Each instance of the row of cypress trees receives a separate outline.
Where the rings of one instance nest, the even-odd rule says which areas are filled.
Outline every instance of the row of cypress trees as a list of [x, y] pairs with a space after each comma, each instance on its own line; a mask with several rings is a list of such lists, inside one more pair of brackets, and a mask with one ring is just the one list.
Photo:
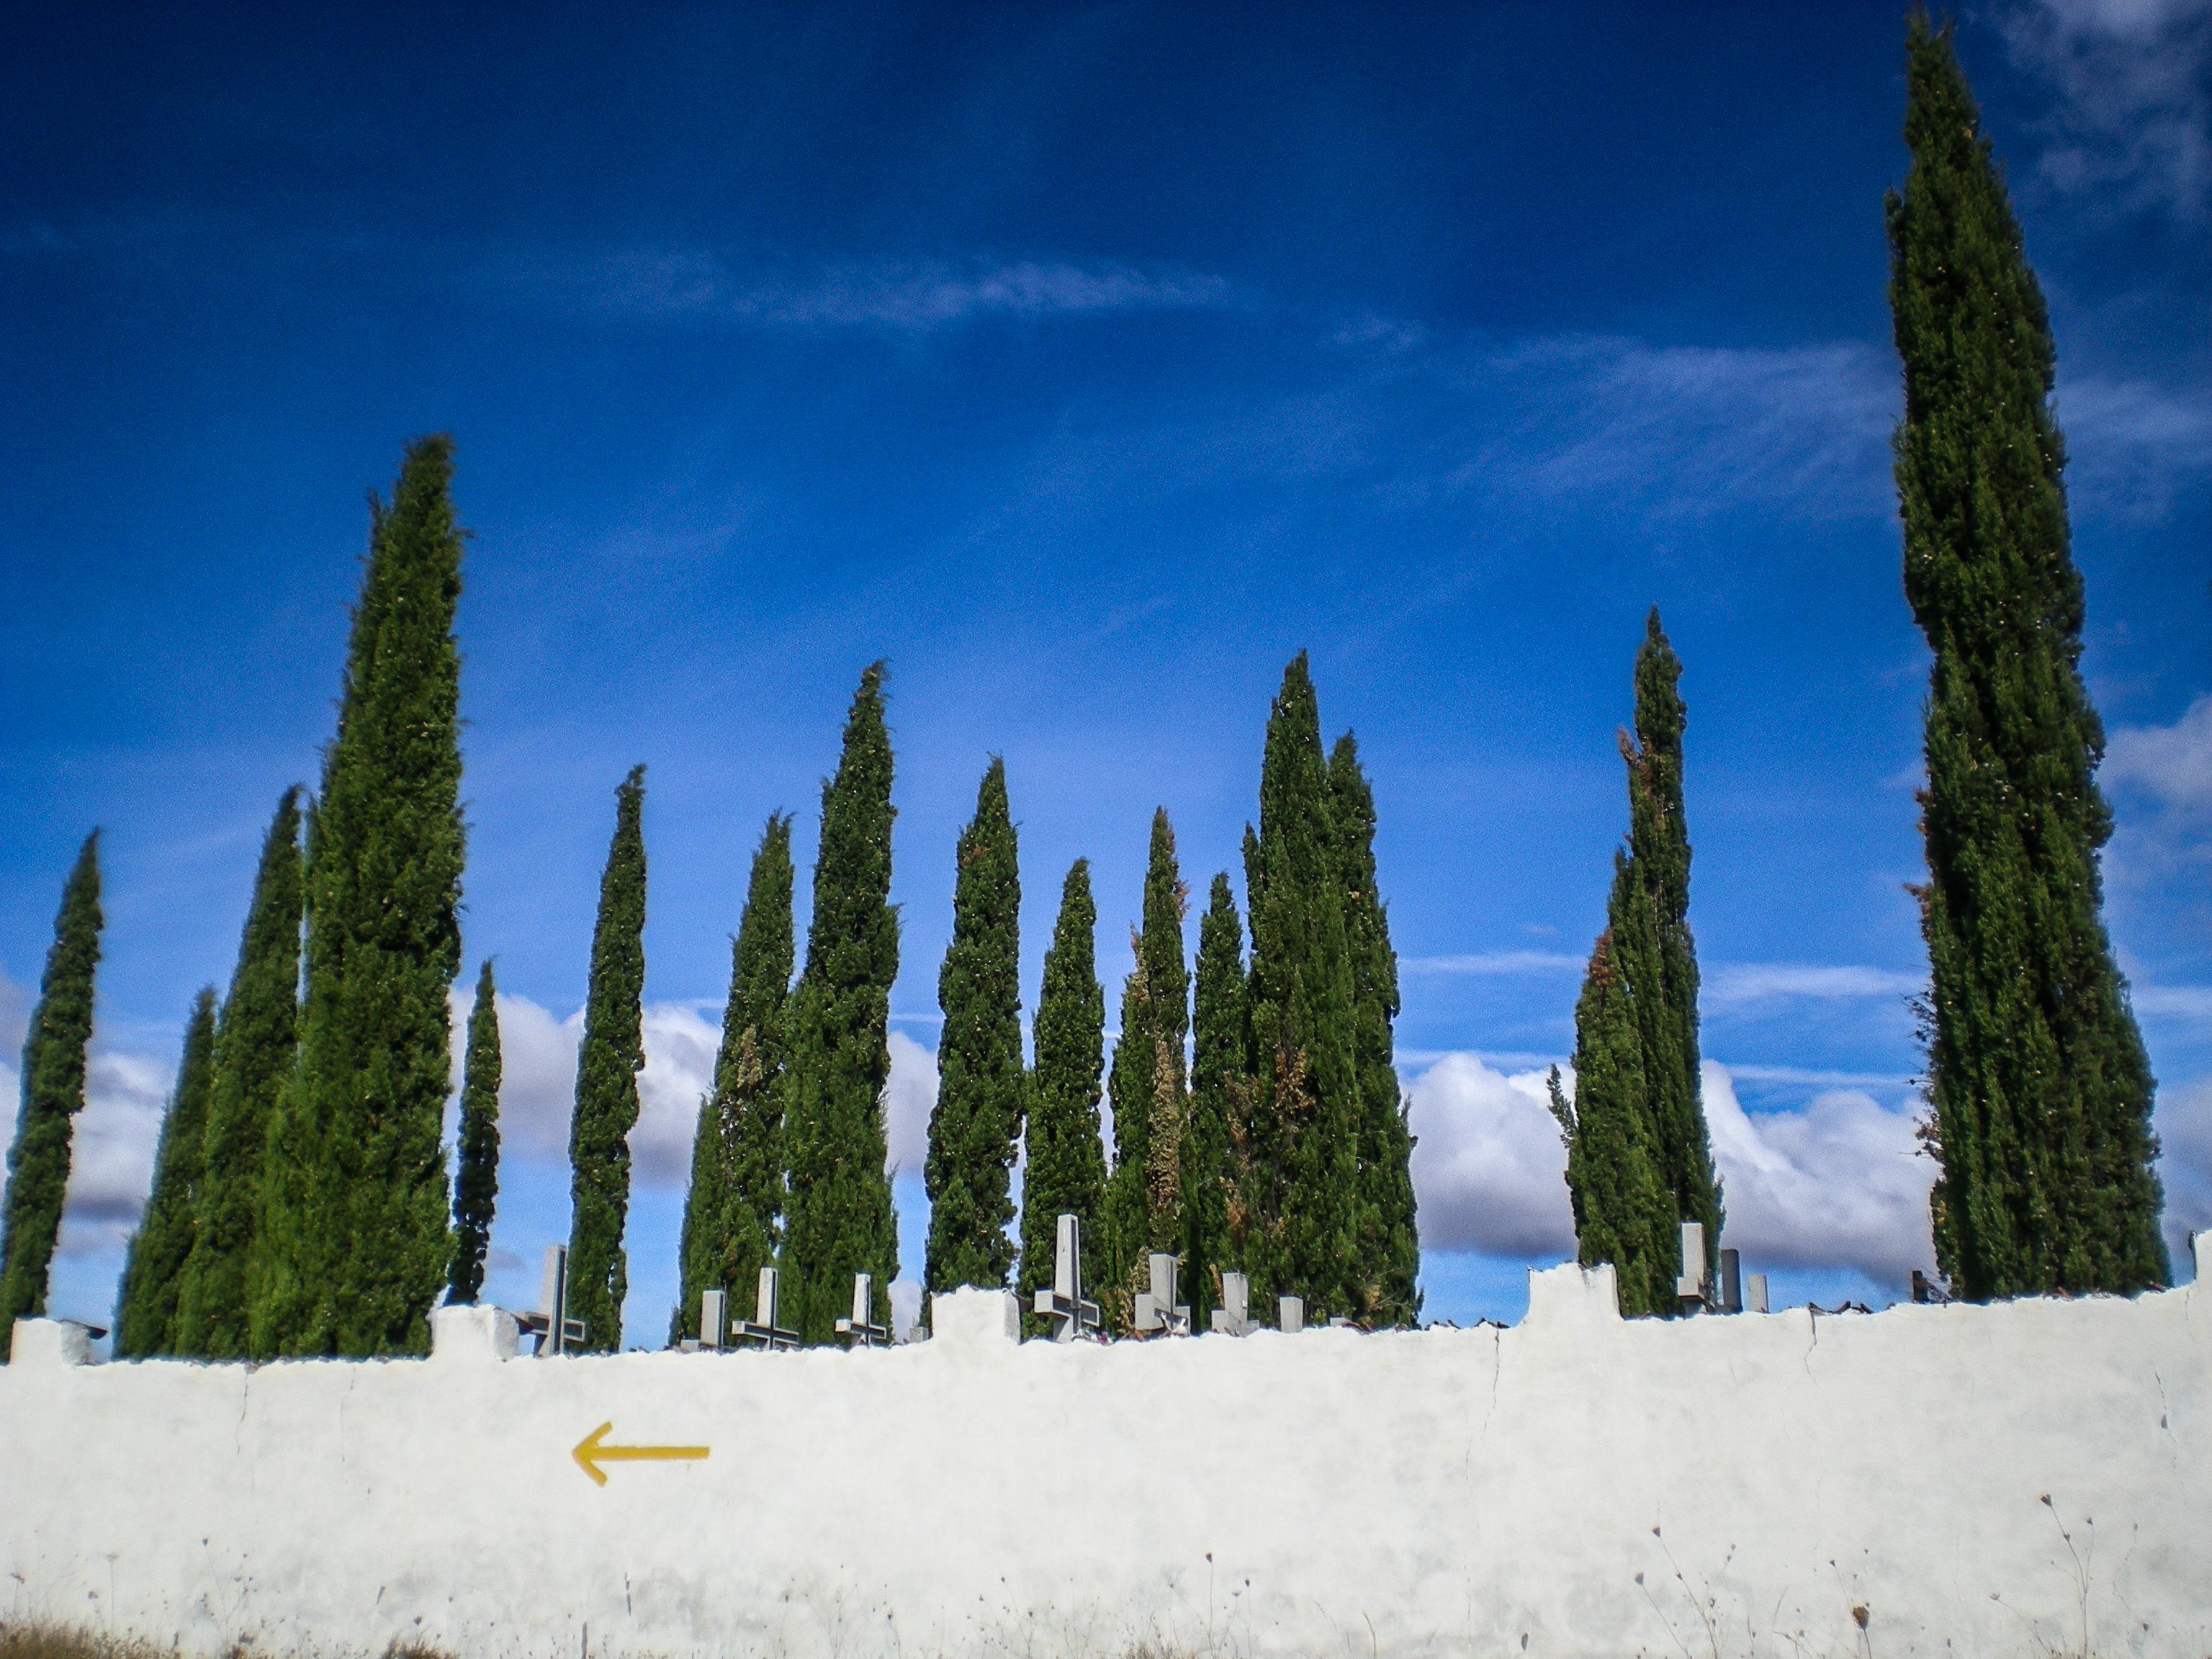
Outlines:
[[[953, 932], [938, 978], [944, 1022], [924, 1176], [931, 1208], [922, 1280], [927, 1290], [1013, 1285], [1026, 1297], [1050, 1278], [1058, 1214], [1083, 1218], [1088, 1278], [1122, 1315], [1151, 1250], [1176, 1253], [1198, 1317], [1215, 1305], [1222, 1270], [1246, 1270], [1257, 1297], [1298, 1291], [1314, 1310], [1379, 1323], [1407, 1323], [1418, 1314], [1418, 1251], [1407, 1125], [1391, 1053], [1396, 967], [1375, 880], [1372, 797], [1349, 735], [1326, 756], [1305, 657], [1291, 664], [1269, 722], [1259, 828], [1247, 836], [1246, 877], [1255, 914], [1251, 970], [1227, 873], [1216, 875], [1200, 931], [1195, 990], [1183, 943], [1188, 899], [1168, 815], [1158, 811], [1109, 1074], [1089, 862], [1078, 859], [1065, 877], [1027, 1065], [1021, 1030], [1018, 843], [1001, 759], [990, 761], [956, 853]], [[787, 1267], [787, 1321], [808, 1340], [827, 1340], [854, 1271], [886, 1285], [896, 1266], [881, 1112], [889, 984], [896, 969], [896, 918], [888, 904], [890, 768], [878, 665], [862, 680], [837, 776], [827, 786], [807, 966], [787, 998], [793, 939], [788, 820], [771, 818], [755, 855], [712, 1094], [702, 1103], [683, 1229], [681, 1292], [671, 1338], [696, 1334], [700, 1292], [719, 1287], [743, 1306], [760, 1265]], [[1101, 1142], [1101, 1094], [1111, 1103], [1112, 1165]], [[1018, 1217], [1012, 1172], [1026, 1152]]]

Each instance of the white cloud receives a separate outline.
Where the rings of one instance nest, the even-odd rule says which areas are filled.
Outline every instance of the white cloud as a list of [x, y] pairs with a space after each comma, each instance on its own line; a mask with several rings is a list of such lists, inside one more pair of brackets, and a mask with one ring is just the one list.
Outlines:
[[120, 1249], [129, 1242], [151, 1187], [154, 1153], [174, 1073], [170, 1065], [143, 1056], [95, 1050], [88, 1061], [87, 1103], [75, 1127], [64, 1218], [58, 1249], [66, 1256]]
[[876, 327], [920, 333], [982, 315], [1034, 318], [1218, 307], [1231, 302], [1231, 290], [1222, 278], [1185, 271], [1113, 264], [1085, 266], [1051, 260], [974, 261], [960, 264], [919, 261], [838, 266], [800, 283], [744, 276], [712, 254], [687, 249], [625, 252], [580, 269], [532, 269], [520, 276], [526, 285], [564, 294], [599, 307], [647, 315], [798, 327]]
[[2212, 189], [2212, 5], [2203, 0], [2023, 0], [2000, 14], [2000, 27], [2015, 64], [2051, 83], [2059, 102], [2045, 125], [2049, 142], [2038, 167], [2042, 179], [2063, 191], [2090, 191], [2128, 207], [2161, 206], [2192, 221], [2203, 216]]
[[2164, 517], [2178, 490], [2196, 485], [2212, 465], [2212, 410], [2202, 395], [2178, 394], [2145, 382], [2093, 376], [2062, 379], [2056, 401], [2057, 413], [2068, 438], [2068, 489], [2077, 507], [2087, 503], [2106, 517], [2154, 521]]
[[2111, 734], [2101, 774], [2106, 782], [2134, 786], [2170, 811], [2190, 815], [2212, 815], [2212, 696], [2199, 696], [2172, 725], [2165, 726], [2123, 726]]
[[2131, 1003], [2137, 1012], [2186, 1019], [2212, 1020], [2212, 987], [2195, 986], [2145, 986], [2134, 987], [2131, 991]]
[[1709, 1003], [1729, 1005], [1784, 998], [1838, 1000], [1910, 996], [1924, 990], [1924, 981], [1919, 976], [1865, 966], [1782, 963], [1723, 963], [1705, 977], [1702, 988]]
[[1725, 1242], [1741, 1251], [1751, 1271], [1767, 1266], [1856, 1268], [1879, 1282], [1901, 1286], [1911, 1269], [1933, 1265], [1926, 1199], [1936, 1172], [1933, 1161], [1919, 1155], [1915, 1130], [1921, 1103], [1910, 1095], [1887, 1108], [1857, 1089], [1826, 1091], [1796, 1110], [1749, 1115], [1741, 1106], [1727, 1068], [1709, 1060], [1703, 1069], [1703, 1099], [1713, 1148], [1724, 1182]]
[[2166, 1191], [2165, 1227], [2178, 1271], [2187, 1273], [2186, 1251], [2191, 1233], [2212, 1227], [2212, 1075], [2160, 1090], [2154, 1119], [2163, 1147], [2159, 1170]]
[[[1705, 1105], [1728, 1210], [1727, 1239], [1754, 1272], [1766, 1266], [1856, 1268], [1884, 1283], [1897, 1284], [1930, 1260], [1926, 1206], [1935, 1166], [1916, 1152], [1917, 1101], [1907, 1095], [1892, 1108], [1856, 1090], [1827, 1090], [1796, 1110], [1747, 1114], [1726, 1067], [1708, 1060], [1704, 1072]], [[1416, 1145], [1413, 1170], [1424, 1243], [1430, 1249], [1510, 1255], [1565, 1257], [1575, 1249], [1562, 1145], [1547, 1105], [1543, 1070], [1502, 1074], [1470, 1054], [1448, 1054], [1410, 1083], [1407, 1094]], [[1563, 1083], [1571, 1098], [1573, 1079], [1563, 1070]]]
[[938, 1074], [935, 1054], [894, 1028], [889, 1036], [890, 1071], [886, 1091], [887, 1171], [921, 1172], [926, 1161], [927, 1124], [937, 1098]]
[[1413, 1166], [1424, 1247], [1508, 1255], [1571, 1256], [1575, 1248], [1570, 1204], [1564, 1178], [1565, 1159], [1558, 1127], [1548, 1110], [1544, 1070], [1501, 1073], [1472, 1054], [1447, 1054], [1411, 1082], [1407, 1091], [1411, 1126], [1417, 1138]]
[[645, 1067], [640, 1077], [641, 1115], [629, 1137], [635, 1182], [642, 1185], [682, 1188], [688, 1183], [692, 1147], [702, 1100], [711, 1092], [720, 1033], [719, 1024], [710, 1024], [690, 1004], [648, 1004], [644, 1012]]

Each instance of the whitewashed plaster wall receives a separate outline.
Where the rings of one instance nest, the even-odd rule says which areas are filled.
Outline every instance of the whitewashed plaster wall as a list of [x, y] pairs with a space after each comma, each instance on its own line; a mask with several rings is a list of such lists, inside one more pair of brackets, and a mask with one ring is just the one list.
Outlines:
[[[241, 1640], [265, 1650], [381, 1653], [397, 1641], [466, 1655], [1109, 1656], [1138, 1649], [1251, 1656], [1971, 1655], [2212, 1652], [2212, 1300], [2197, 1286], [2138, 1297], [1622, 1322], [1607, 1269], [1538, 1273], [1522, 1326], [1368, 1335], [1341, 1330], [1069, 1346], [1011, 1340], [1011, 1300], [975, 1291], [940, 1301], [934, 1341], [888, 1351], [512, 1359], [511, 1323], [486, 1309], [442, 1312], [428, 1362], [77, 1364], [67, 1327], [25, 1322], [0, 1380], [0, 1618], [76, 1623], [212, 1654]], [[611, 1463], [595, 1485], [573, 1449], [603, 1423], [605, 1443], [706, 1445], [705, 1460]]]

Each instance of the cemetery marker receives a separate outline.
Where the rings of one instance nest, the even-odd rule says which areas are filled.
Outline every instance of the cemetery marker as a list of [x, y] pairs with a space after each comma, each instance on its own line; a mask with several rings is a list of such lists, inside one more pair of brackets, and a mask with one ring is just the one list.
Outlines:
[[710, 1448], [704, 1446], [636, 1446], [605, 1444], [603, 1437], [612, 1431], [612, 1422], [603, 1423], [573, 1449], [572, 1456], [596, 1485], [605, 1486], [608, 1477], [598, 1465], [605, 1462], [623, 1462], [701, 1461], [709, 1456]]

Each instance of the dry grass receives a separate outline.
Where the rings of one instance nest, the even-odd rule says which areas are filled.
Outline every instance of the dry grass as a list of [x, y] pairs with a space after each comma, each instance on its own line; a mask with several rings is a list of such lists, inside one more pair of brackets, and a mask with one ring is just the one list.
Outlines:
[[[176, 1650], [146, 1642], [54, 1626], [0, 1623], [0, 1659], [176, 1659]], [[448, 1659], [446, 1656], [430, 1647], [394, 1643], [382, 1659]], [[261, 1659], [244, 1647], [234, 1648], [226, 1659]]]

